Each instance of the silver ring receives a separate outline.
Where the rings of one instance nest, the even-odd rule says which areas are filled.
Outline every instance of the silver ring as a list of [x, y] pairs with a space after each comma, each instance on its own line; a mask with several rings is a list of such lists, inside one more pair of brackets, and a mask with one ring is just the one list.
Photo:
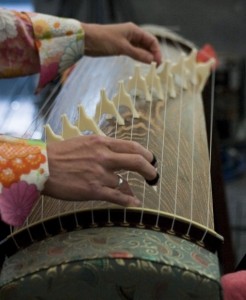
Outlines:
[[124, 181], [123, 177], [119, 174], [115, 174], [118, 176], [118, 183], [116, 187], [115, 188], [115, 189], [119, 189], [123, 183]]

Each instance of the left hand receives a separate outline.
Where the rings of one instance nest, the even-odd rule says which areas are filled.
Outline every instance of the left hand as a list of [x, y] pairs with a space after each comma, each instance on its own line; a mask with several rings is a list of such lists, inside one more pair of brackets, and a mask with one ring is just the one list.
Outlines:
[[161, 52], [160, 47], [158, 41], [152, 34], [148, 33], [136, 25], [130, 22], [121, 24], [103, 25], [82, 23], [83, 28], [85, 32], [85, 54], [91, 56], [125, 55], [129, 56], [134, 59], [146, 63], [150, 63], [154, 61], [159, 65], [161, 62]]

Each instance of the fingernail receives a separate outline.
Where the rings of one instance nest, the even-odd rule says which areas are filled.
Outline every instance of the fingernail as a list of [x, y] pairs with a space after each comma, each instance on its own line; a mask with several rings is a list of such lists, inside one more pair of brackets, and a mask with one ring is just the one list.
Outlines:
[[135, 198], [133, 204], [135, 206], [140, 206], [141, 202], [139, 199]]
[[150, 186], [154, 186], [158, 183], [159, 177], [159, 173], [157, 173], [156, 177], [152, 180], [146, 180], [146, 181]]
[[152, 152], [153, 158], [151, 162], [151, 165], [155, 167], [157, 167], [157, 160], [154, 154]]

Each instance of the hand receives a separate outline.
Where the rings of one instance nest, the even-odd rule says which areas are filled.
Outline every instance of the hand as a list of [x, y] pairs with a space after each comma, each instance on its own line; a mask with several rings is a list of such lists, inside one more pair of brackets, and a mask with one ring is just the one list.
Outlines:
[[126, 55], [132, 57], [132, 58], [145, 63], [150, 63], [153, 61], [157, 62], [158, 66], [161, 62], [161, 52], [158, 41], [153, 35], [148, 33], [139, 27], [132, 23], [126, 23], [111, 25], [106, 25], [88, 24], [82, 23], [85, 33], [85, 54], [91, 56]]
[[157, 175], [156, 168], [150, 164], [153, 158], [153, 154], [136, 142], [120, 140], [94, 135], [73, 138], [60, 142], [49, 143], [47, 147], [50, 176], [45, 186], [43, 193], [59, 199], [76, 201], [89, 200], [104, 200], [124, 206], [139, 206], [140, 202], [133, 194], [128, 184], [125, 179], [121, 189], [116, 189], [119, 182], [119, 178], [114, 172], [121, 170], [128, 170], [138, 172], [147, 180], [153, 180]]

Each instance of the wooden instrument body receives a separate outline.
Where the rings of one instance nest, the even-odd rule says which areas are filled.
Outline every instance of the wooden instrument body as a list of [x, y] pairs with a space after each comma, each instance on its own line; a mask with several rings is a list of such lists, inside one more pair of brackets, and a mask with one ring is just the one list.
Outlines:
[[[213, 221], [209, 158], [201, 91], [189, 82], [188, 90], [176, 84], [176, 97], [170, 99], [168, 89], [164, 90], [164, 100], [160, 100], [150, 88], [151, 101], [146, 101], [145, 96], [132, 97], [139, 118], [133, 118], [130, 110], [124, 106], [117, 107], [126, 125], [116, 125], [116, 120], [105, 115], [100, 120], [100, 129], [108, 136], [118, 138], [135, 140], [151, 150], [157, 158], [159, 164], [158, 168], [162, 175], [156, 192], [152, 187], [146, 185], [144, 180], [135, 174], [121, 173], [127, 178], [135, 193], [143, 202], [142, 207], [125, 209], [108, 203], [97, 201], [76, 203], [47, 198], [41, 200], [28, 219], [27, 228], [17, 230], [12, 240], [8, 241], [8, 248], [25, 247], [37, 240], [34, 244], [12, 256], [6, 262], [1, 275], [2, 299], [15, 299], [16, 295], [22, 295], [17, 299], [25, 299], [33, 293], [43, 299], [78, 299], [82, 295], [87, 299], [191, 299], [195, 296], [199, 299], [220, 299], [219, 272], [217, 256], [202, 247], [204, 246], [215, 251], [218, 236], [213, 230]], [[35, 128], [42, 126], [44, 121], [50, 124], [55, 133], [60, 134], [62, 130], [60, 116], [65, 112], [73, 125], [78, 118], [77, 105], [81, 103], [91, 118], [95, 113], [99, 98], [100, 89], [104, 87], [110, 100], [117, 91], [118, 80], [126, 79], [134, 73], [134, 62], [127, 58], [83, 58], [71, 75], [52, 105], [52, 109], [47, 117], [39, 118], [40, 122], [35, 124]], [[180, 52], [175, 45], [168, 47], [169, 58], [174, 62], [179, 60]], [[144, 75], [149, 71], [146, 65], [142, 70]], [[33, 286], [32, 290], [27, 292], [27, 285]], [[208, 231], [204, 238], [204, 231]], [[38, 254], [38, 261], [34, 260]], [[104, 287], [107, 292], [102, 293]]]

